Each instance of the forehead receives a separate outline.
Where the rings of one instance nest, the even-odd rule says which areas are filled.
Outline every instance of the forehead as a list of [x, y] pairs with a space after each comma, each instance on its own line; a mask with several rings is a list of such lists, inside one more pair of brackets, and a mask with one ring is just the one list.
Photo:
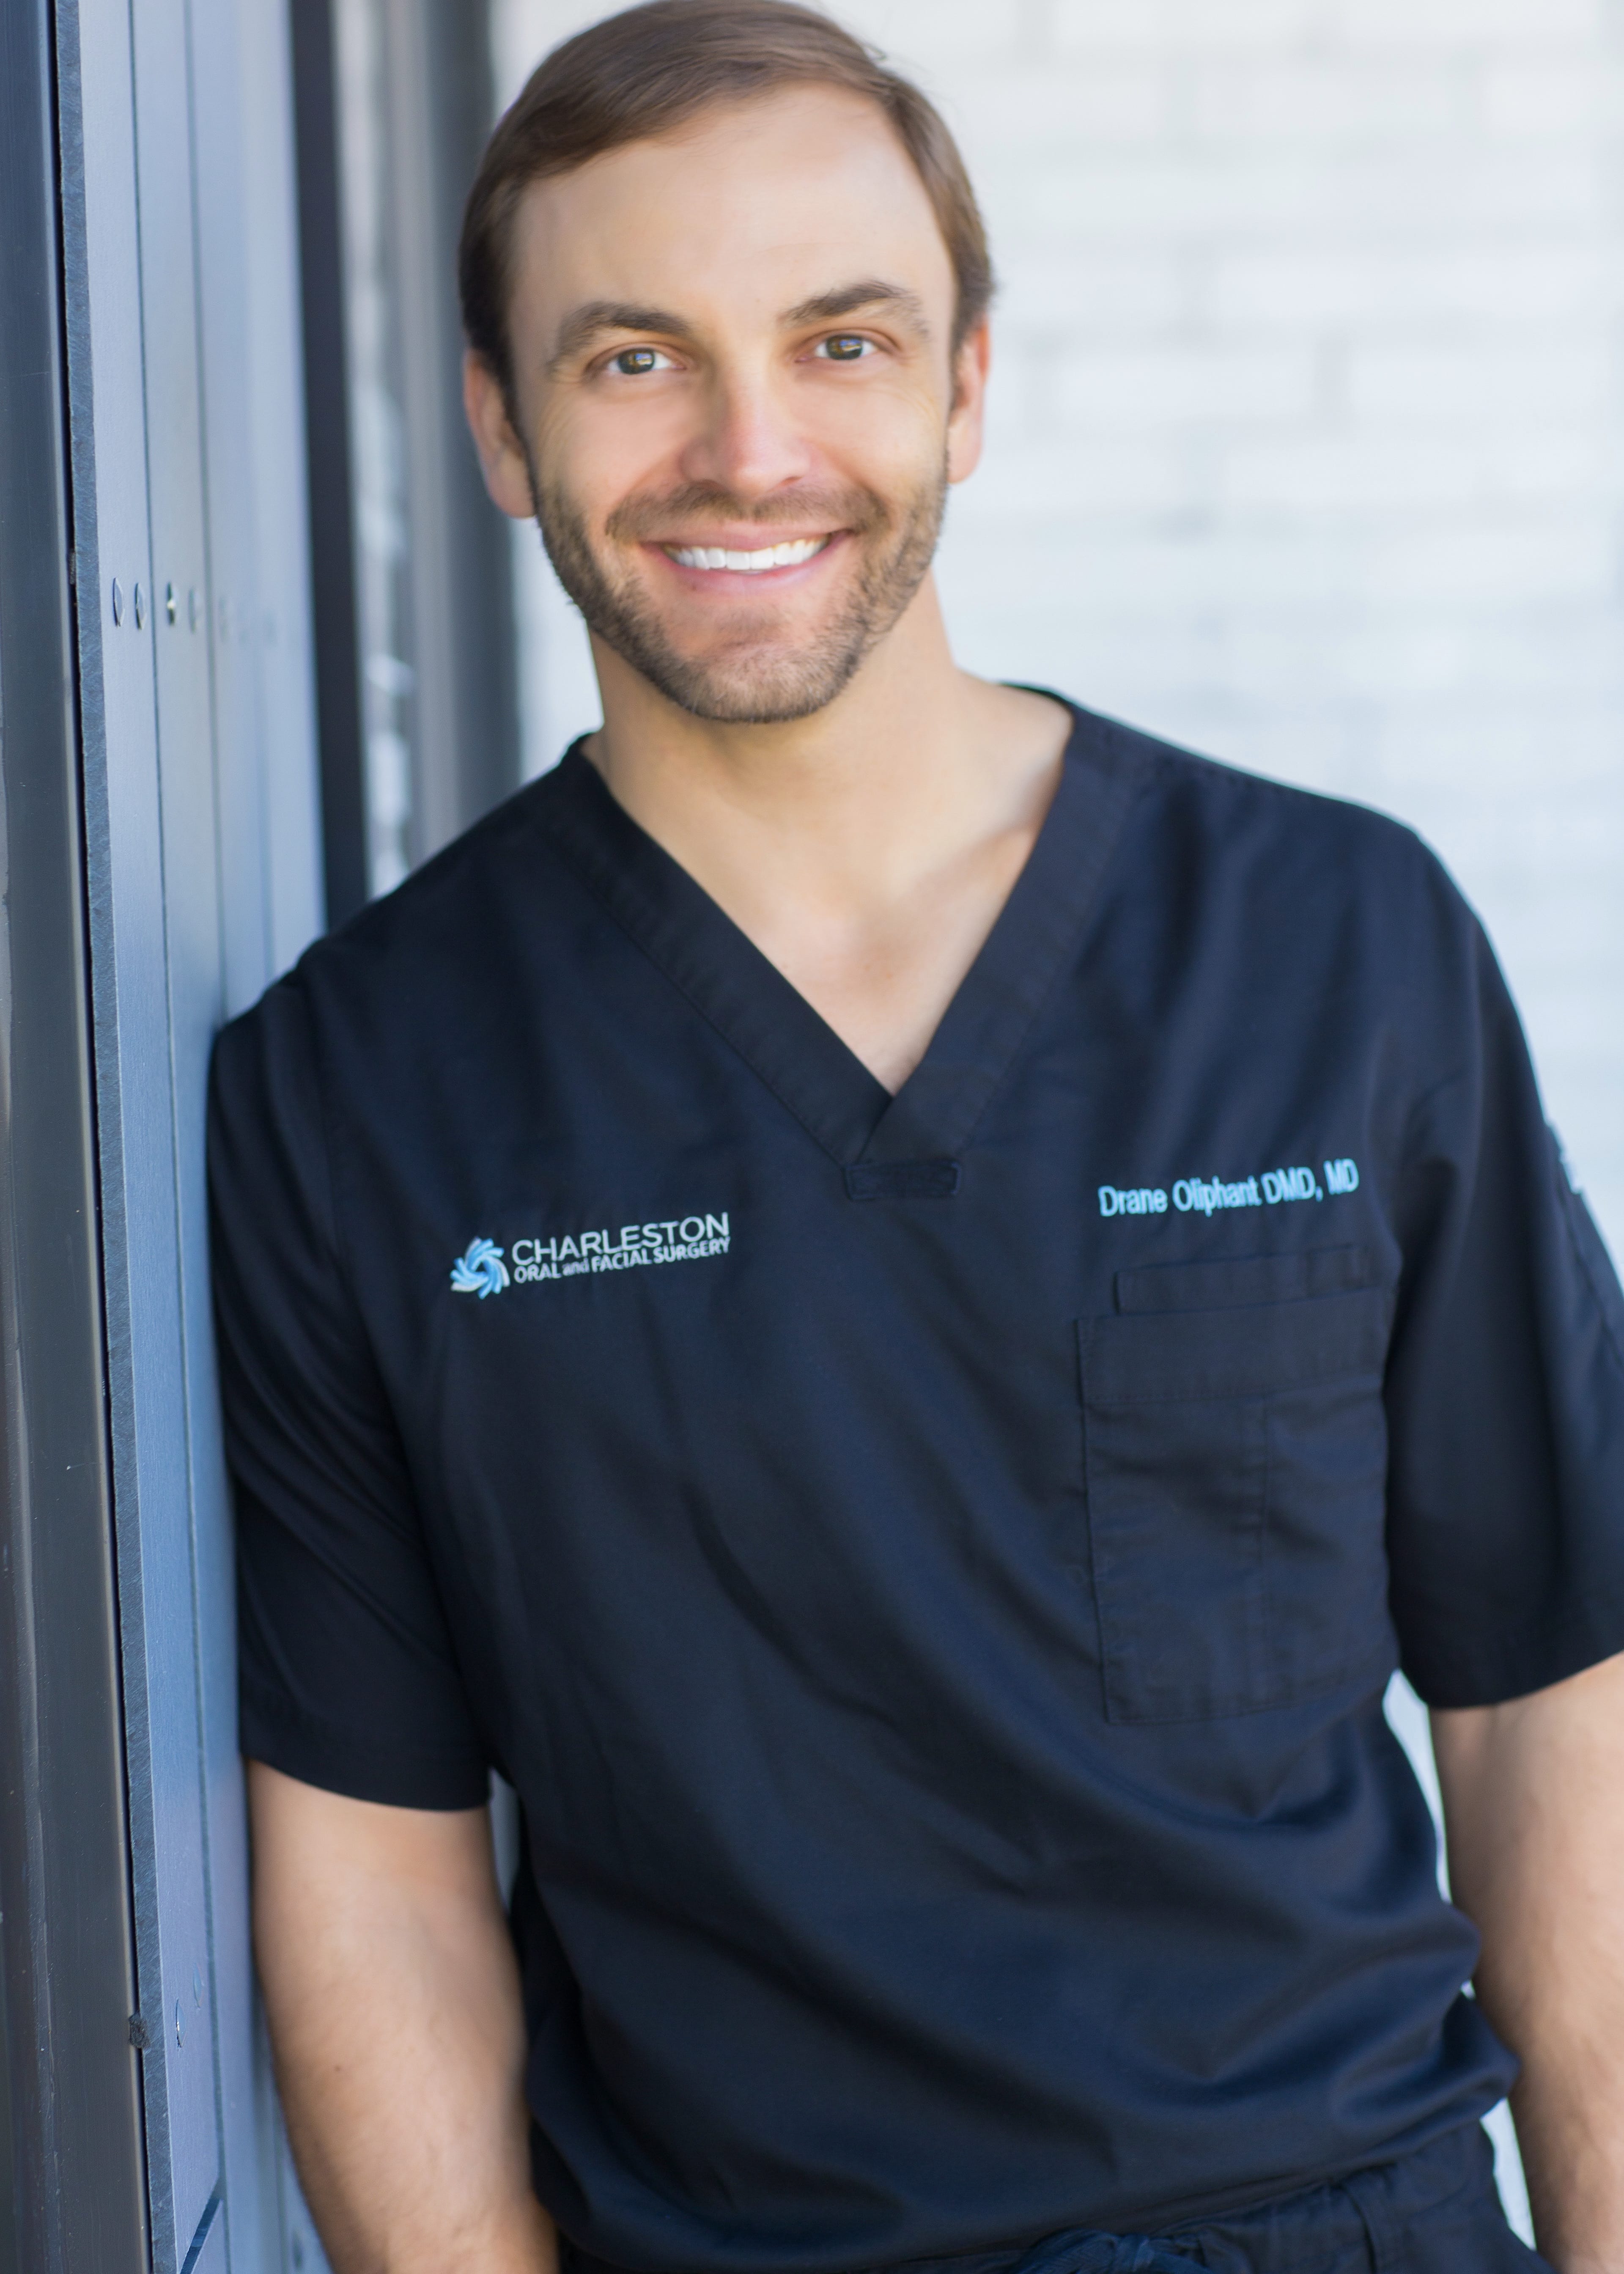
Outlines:
[[531, 331], [583, 299], [612, 298], [691, 312], [700, 320], [728, 312], [773, 312], [857, 276], [881, 273], [936, 301], [951, 298], [951, 264], [924, 184], [879, 107], [841, 89], [812, 87], [705, 110], [674, 134], [627, 145], [526, 191], [516, 218], [512, 316], [516, 330]]

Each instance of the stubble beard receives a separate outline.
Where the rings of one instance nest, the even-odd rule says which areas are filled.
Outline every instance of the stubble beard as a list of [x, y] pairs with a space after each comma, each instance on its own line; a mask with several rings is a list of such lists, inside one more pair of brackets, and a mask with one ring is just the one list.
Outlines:
[[530, 461], [530, 486], [543, 546], [564, 589], [594, 634], [673, 704], [701, 719], [730, 724], [779, 724], [811, 716], [834, 701], [905, 612], [928, 573], [938, 543], [948, 485], [945, 466], [891, 504], [869, 491], [806, 493], [772, 509], [743, 508], [719, 492], [699, 486], [660, 498], [629, 501], [609, 516], [605, 532], [610, 542], [642, 542], [674, 521], [749, 523], [771, 543], [772, 531], [819, 525], [843, 531], [843, 541], [861, 547], [861, 565], [834, 615], [792, 648], [770, 627], [750, 627], [702, 658], [688, 655], [673, 642], [648, 598], [630, 577], [616, 581], [595, 550], [585, 517], [562, 486], [544, 484]]

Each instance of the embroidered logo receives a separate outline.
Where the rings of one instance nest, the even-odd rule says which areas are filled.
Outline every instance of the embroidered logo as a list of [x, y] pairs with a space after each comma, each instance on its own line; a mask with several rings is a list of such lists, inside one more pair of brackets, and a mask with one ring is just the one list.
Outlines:
[[504, 1291], [510, 1284], [510, 1274], [503, 1259], [505, 1251], [485, 1238], [473, 1239], [464, 1254], [455, 1261], [449, 1276], [454, 1291], [476, 1294], [481, 1300]]
[[484, 1236], [474, 1239], [448, 1274], [453, 1291], [485, 1299], [507, 1289], [577, 1276], [695, 1261], [729, 1254], [731, 1241], [730, 1218], [725, 1211], [572, 1234], [514, 1239], [507, 1250]]
[[729, 1214], [724, 1212], [555, 1236], [515, 1239], [511, 1245], [515, 1284], [555, 1281], [568, 1276], [694, 1261], [728, 1254], [732, 1238]]
[[[1266, 1171], [1237, 1181], [1196, 1177], [1178, 1179], [1171, 1187], [1171, 1205], [1179, 1213], [1199, 1212], [1207, 1216], [1224, 1209], [1272, 1208], [1286, 1201], [1323, 1201], [1327, 1197], [1349, 1195], [1359, 1189], [1360, 1175], [1357, 1163], [1350, 1156], [1323, 1162], [1323, 1186], [1312, 1167], [1304, 1165]], [[1101, 1216], [1109, 1217], [1123, 1215], [1162, 1215], [1168, 1212], [1169, 1194], [1165, 1187], [1121, 1188], [1101, 1185], [1097, 1194]]]

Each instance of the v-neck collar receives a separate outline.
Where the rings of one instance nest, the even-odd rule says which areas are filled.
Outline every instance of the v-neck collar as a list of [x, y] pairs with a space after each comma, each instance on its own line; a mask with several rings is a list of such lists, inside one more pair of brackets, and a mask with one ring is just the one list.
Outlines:
[[618, 804], [577, 742], [564, 757], [539, 801], [542, 825], [583, 880], [634, 940], [838, 1164], [898, 1163], [953, 1158], [962, 1152], [1023, 1045], [1041, 1004], [1079, 945], [1138, 783], [1124, 739], [1110, 723], [1065, 702], [1073, 721], [1055, 795], [1031, 852], [985, 942], [938, 1024], [922, 1058], [894, 1096], [702, 886]]

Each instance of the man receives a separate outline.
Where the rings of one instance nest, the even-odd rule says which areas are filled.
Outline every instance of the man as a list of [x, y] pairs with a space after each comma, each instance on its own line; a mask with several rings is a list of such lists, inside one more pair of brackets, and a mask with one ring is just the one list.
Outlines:
[[[819, 16], [766, 0], [662, 0], [587, 32], [548, 58], [495, 135], [470, 201], [462, 257], [470, 417], [494, 501], [540, 530], [593, 635], [605, 723], [560, 765], [306, 960], [222, 1040], [213, 1137], [222, 1367], [242, 1523], [244, 1744], [252, 1764], [257, 1946], [289, 2129], [339, 2274], [535, 2274], [555, 2262], [668, 2274], [836, 2274], [880, 2267], [1501, 2270], [1533, 2263], [1499, 2213], [1479, 2117], [1514, 2086], [1545, 2257], [1567, 2274], [1624, 2270], [1624, 1301], [1543, 1123], [1518, 1026], [1480, 933], [1433, 862], [1392, 824], [1189, 758], [1046, 695], [982, 684], [952, 665], [929, 572], [945, 488], [974, 470], [989, 369], [986, 247], [951, 141], [921, 98]], [[1434, 1708], [1458, 1910], [1440, 1897], [1428, 1812], [1381, 1710], [1396, 1663]], [[524, 1834], [509, 1938], [483, 1805], [492, 1766], [518, 1788]]]

